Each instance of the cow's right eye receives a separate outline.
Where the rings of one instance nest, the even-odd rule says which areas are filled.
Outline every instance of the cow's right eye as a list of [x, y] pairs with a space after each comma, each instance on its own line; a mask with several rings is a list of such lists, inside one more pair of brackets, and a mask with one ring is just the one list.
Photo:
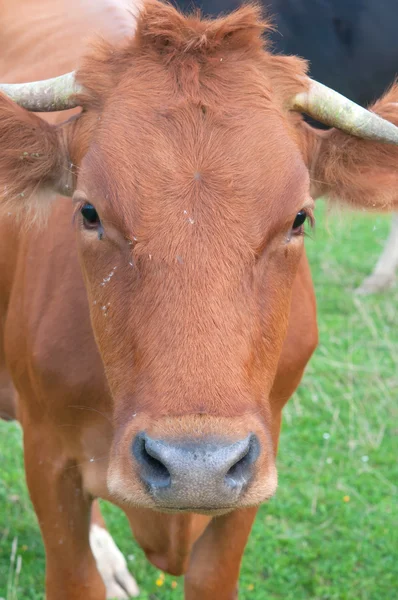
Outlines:
[[101, 223], [97, 212], [95, 208], [92, 204], [86, 203], [81, 207], [81, 213], [83, 217], [83, 221], [84, 225], [87, 229], [95, 229], [99, 227]]

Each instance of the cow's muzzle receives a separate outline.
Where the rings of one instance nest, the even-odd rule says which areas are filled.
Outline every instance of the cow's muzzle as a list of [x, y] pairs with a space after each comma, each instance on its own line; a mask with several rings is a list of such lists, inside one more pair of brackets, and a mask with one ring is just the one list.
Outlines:
[[138, 465], [140, 476], [148, 492], [159, 508], [175, 510], [212, 510], [233, 508], [247, 489], [253, 477], [255, 464], [260, 454], [260, 444], [256, 434], [251, 434], [242, 440], [231, 442], [219, 439], [173, 440], [153, 439], [142, 431], [136, 437], [133, 443], [133, 455]]

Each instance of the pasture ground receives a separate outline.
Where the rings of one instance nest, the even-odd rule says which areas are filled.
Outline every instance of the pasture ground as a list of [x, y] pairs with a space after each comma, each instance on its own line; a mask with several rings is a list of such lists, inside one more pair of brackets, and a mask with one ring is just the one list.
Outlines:
[[[355, 298], [352, 291], [372, 269], [387, 236], [389, 221], [387, 217], [341, 213], [326, 218], [322, 204], [317, 210], [317, 230], [306, 241], [317, 292], [320, 333], [320, 345], [308, 368], [304, 381], [286, 409], [278, 461], [279, 489], [274, 499], [260, 509], [243, 562], [240, 584], [240, 600], [391, 600], [398, 597], [398, 505], [396, 496], [398, 483], [398, 401], [398, 289], [371, 298]], [[43, 600], [44, 552], [35, 517], [27, 494], [22, 466], [21, 435], [18, 425], [0, 422], [0, 597], [9, 600]], [[143, 553], [132, 540], [125, 518], [116, 508], [106, 505], [105, 512], [109, 528], [128, 559], [129, 565], [141, 588], [141, 600], [182, 600], [183, 581], [164, 575], [146, 563]], [[13, 562], [13, 543], [16, 554]]]

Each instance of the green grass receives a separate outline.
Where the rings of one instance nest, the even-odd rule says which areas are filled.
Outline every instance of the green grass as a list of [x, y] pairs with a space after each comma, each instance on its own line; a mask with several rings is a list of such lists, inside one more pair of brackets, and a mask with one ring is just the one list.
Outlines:
[[[241, 600], [392, 600], [398, 596], [398, 505], [396, 496], [398, 481], [397, 445], [398, 381], [397, 289], [375, 297], [357, 299], [352, 291], [371, 270], [381, 250], [389, 228], [387, 217], [341, 214], [329, 216], [327, 220], [322, 206], [317, 210], [318, 224], [316, 234], [306, 241], [317, 292], [320, 333], [320, 345], [308, 368], [304, 381], [286, 409], [278, 461], [279, 488], [275, 498], [260, 509], [243, 562], [240, 584]], [[16, 424], [0, 423], [0, 596], [12, 600], [43, 600], [44, 553], [35, 517], [28, 498], [23, 476], [20, 431]], [[182, 600], [182, 579], [172, 590], [172, 577], [166, 576], [162, 587], [156, 585], [159, 572], [147, 563], [142, 552], [131, 539], [126, 520], [117, 509], [108, 505], [104, 507], [109, 527], [121, 549], [129, 557], [129, 564], [141, 588], [143, 600]], [[17, 538], [22, 567], [17, 583], [8, 577], [16, 568], [16, 558], [10, 570], [13, 540]]]

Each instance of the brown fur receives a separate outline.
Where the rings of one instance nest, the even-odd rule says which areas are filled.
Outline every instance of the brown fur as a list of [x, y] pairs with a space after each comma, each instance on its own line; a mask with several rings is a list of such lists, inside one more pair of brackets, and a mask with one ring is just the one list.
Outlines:
[[[305, 88], [306, 63], [296, 58], [272, 56], [260, 36], [270, 26], [261, 20], [258, 8], [247, 6], [220, 20], [208, 21], [195, 16], [184, 17], [170, 6], [150, 0], [138, 20], [136, 36], [118, 44], [98, 40], [82, 61], [78, 76], [85, 87], [82, 115], [54, 128], [2, 100], [0, 107], [0, 139], [8, 141], [0, 152], [0, 181], [10, 187], [13, 212], [25, 207], [19, 194], [66, 185], [62, 175], [74, 163], [74, 200], [47, 205], [50, 220], [39, 236], [34, 230], [22, 232], [17, 244], [6, 220], [0, 244], [14, 249], [11, 263], [1, 265], [4, 281], [5, 361], [19, 395], [28, 484], [47, 548], [47, 600], [103, 600], [103, 589], [87, 544], [91, 498], [99, 496], [121, 505], [141, 546], [155, 566], [176, 573], [187, 571], [186, 596], [189, 600], [233, 600], [241, 557], [258, 504], [276, 491], [275, 460], [283, 406], [296, 388], [317, 341], [314, 295], [302, 237], [291, 232], [294, 217], [304, 206], [311, 213], [310, 187], [367, 207], [371, 192], [378, 208], [395, 202], [396, 148], [354, 139], [337, 131], [320, 135], [288, 110], [289, 97]], [[203, 441], [209, 437], [235, 441], [255, 432], [262, 445], [252, 482], [230, 513], [215, 519], [189, 514], [164, 515], [151, 510], [160, 508], [141, 481], [130, 444], [141, 430], [156, 438]], [[94, 204], [102, 220], [104, 236], [85, 229], [79, 209], [86, 200]], [[18, 152], [21, 142], [45, 156], [41, 162], [20, 162]], [[383, 114], [394, 97], [394, 90], [374, 108]], [[43, 204], [36, 193], [29, 204]], [[375, 178], [365, 178], [366, 169], [371, 167]], [[75, 234], [70, 230], [73, 211]]]
[[0, 137], [2, 145], [0, 164], [0, 184], [2, 209], [19, 214], [28, 211], [31, 217], [32, 211], [32, 196], [40, 191], [51, 193], [54, 198], [56, 192], [66, 179], [63, 170], [67, 169], [65, 152], [62, 146], [56, 129], [43, 120], [17, 106], [10, 100], [2, 95], [0, 99], [0, 112], [1, 116]]

